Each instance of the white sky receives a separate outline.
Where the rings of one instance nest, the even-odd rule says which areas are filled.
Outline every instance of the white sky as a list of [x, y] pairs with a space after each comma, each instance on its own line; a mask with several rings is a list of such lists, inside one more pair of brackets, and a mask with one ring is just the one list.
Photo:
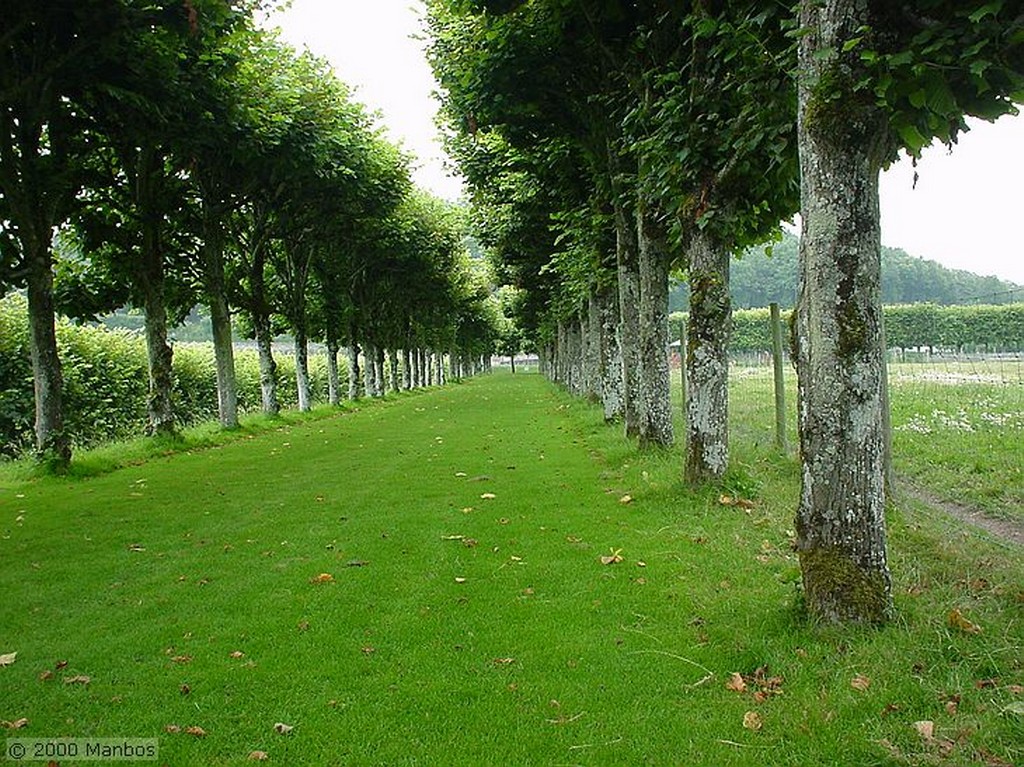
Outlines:
[[[972, 130], [961, 138], [950, 155], [942, 145], [927, 149], [917, 168], [919, 177], [916, 189], [912, 189], [913, 168], [904, 160], [882, 175], [882, 244], [903, 248], [910, 254], [938, 261], [945, 266], [998, 276], [1024, 285], [1024, 240], [1015, 222], [1024, 212], [1024, 116], [1003, 118], [994, 124], [972, 121]], [[432, 93], [436, 86], [423, 54], [424, 42], [412, 38], [421, 33], [421, 0], [294, 0], [289, 8], [271, 18], [281, 26], [286, 41], [299, 48], [306, 47], [331, 61], [339, 78], [356, 89], [356, 98], [379, 113], [391, 137], [419, 159], [413, 178], [419, 185], [443, 197], [456, 200], [461, 193], [461, 181], [449, 175], [434, 121], [437, 109]]]

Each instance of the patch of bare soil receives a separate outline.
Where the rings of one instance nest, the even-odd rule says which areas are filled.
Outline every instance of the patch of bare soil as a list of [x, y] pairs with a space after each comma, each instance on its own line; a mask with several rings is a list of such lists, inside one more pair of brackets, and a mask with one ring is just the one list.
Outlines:
[[985, 530], [1001, 540], [1024, 546], [1024, 526], [1014, 521], [990, 516], [981, 511], [946, 500], [925, 489], [901, 481], [900, 490], [908, 496], [965, 523]]

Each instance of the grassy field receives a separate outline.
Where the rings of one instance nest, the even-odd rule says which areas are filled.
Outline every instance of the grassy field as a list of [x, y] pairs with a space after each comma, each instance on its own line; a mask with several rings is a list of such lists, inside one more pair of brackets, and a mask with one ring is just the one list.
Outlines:
[[[754, 397], [734, 401], [734, 470], [723, 487], [692, 494], [679, 487], [680, 451], [641, 454], [601, 422], [599, 410], [561, 394], [537, 376], [503, 374], [303, 422], [264, 423], [231, 441], [143, 462], [93, 478], [9, 480], [0, 488], [0, 656], [17, 652], [14, 663], [0, 667], [0, 720], [28, 723], [8, 736], [159, 737], [161, 765], [243, 765], [255, 751], [283, 765], [812, 765], [1004, 765], [1024, 762], [1024, 569], [1018, 551], [967, 532], [921, 508], [893, 510], [889, 526], [898, 615], [885, 629], [826, 629], [809, 624], [801, 613], [797, 563], [790, 549], [798, 476], [795, 462], [771, 450], [769, 424]], [[720, 493], [752, 500], [752, 508], [720, 505]], [[85, 472], [105, 471], [116, 456]]]
[[[890, 370], [893, 435], [894, 467], [900, 477], [943, 498], [996, 516], [1024, 523], [1024, 383], [1020, 379], [1020, 366], [974, 363], [958, 366], [948, 362], [940, 368], [921, 364], [893, 365]], [[733, 418], [739, 432], [757, 441], [773, 438], [766, 425], [774, 423], [772, 371], [766, 367], [735, 367], [731, 373], [731, 406], [743, 418]], [[791, 446], [796, 446], [796, 380], [791, 368], [787, 372], [788, 438]]]

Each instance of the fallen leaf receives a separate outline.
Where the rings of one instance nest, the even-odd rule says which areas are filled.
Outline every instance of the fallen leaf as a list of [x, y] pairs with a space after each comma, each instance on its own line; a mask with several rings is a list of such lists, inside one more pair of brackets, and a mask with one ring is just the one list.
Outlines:
[[1024, 686], [1015, 684], [1011, 684], [1006, 687], [1008, 691], [1014, 694], [1020, 694], [1024, 693]]
[[950, 716], [956, 716], [958, 712], [959, 700], [959, 696], [955, 696], [957, 697], [946, 701], [945, 706], [946, 713]]
[[459, 478], [463, 478], [467, 476], [467, 472], [458, 471], [460, 472], [456, 472], [454, 476]]
[[449, 541], [464, 540], [465, 536], [458, 534], [453, 534], [451, 535], [447, 535], [441, 536], [441, 540], [445, 541]]
[[191, 693], [191, 687], [187, 684], [181, 684], [180, 691], [181, 695], [186, 696]]
[[632, 495], [627, 494], [622, 496], [619, 500], [620, 503], [626, 505], [632, 503], [633, 499]]
[[16, 660], [17, 652], [10, 652], [12, 653], [0, 654], [0, 667], [9, 666], [14, 664]]
[[315, 584], [313, 585], [320, 584], [329, 583], [334, 581], [333, 575], [329, 573], [321, 573], [316, 576], [310, 579], [310, 583]]
[[186, 655], [176, 655], [171, 658], [172, 662], [180, 664], [185, 664], [189, 663], [193, 660], [193, 656], [185, 654]]
[[230, 653], [229, 657], [236, 659], [237, 659], [241, 658], [245, 656], [245, 653], [237, 650]]
[[375, 653], [375, 648], [371, 646], [363, 646], [361, 649], [362, 653], [368, 655]]
[[493, 661], [494, 664], [498, 666], [505, 666], [510, 665], [515, 663], [515, 658], [509, 657], [505, 657], [501, 658], [495, 658]]
[[29, 720], [26, 718], [22, 718], [12, 721], [8, 721], [6, 720], [0, 721], [0, 728], [16, 730], [24, 728], [29, 724]]
[[38, 677], [40, 681], [48, 681], [54, 677], [54, 672], [50, 670], [45, 670], [40, 673]]
[[727, 495], [720, 495], [718, 500], [719, 504], [725, 506], [729, 506], [733, 505], [734, 500], [731, 496]]
[[189, 726], [184, 729], [184, 733], [197, 737], [201, 738], [207, 735], [206, 731], [202, 727], [196, 726]]
[[604, 565], [610, 565], [620, 563], [624, 560], [621, 554], [621, 549], [616, 549], [610, 548], [611, 554], [600, 557], [600, 562]]
[[866, 691], [870, 686], [871, 682], [868, 677], [859, 674], [854, 676], [850, 683], [851, 687], [859, 691]]
[[91, 677], [84, 675], [78, 675], [70, 677], [65, 677], [62, 682], [67, 685], [74, 684], [88, 685], [91, 681]]
[[304, 620], [299, 622], [298, 627], [298, 631], [303, 632], [308, 631], [310, 627], [309, 621]]
[[994, 688], [998, 686], [998, 679], [988, 678], [990, 679], [979, 680], [975, 682], [975, 687], [979, 689]]
[[58, 660], [55, 665], [55, 669], [59, 671], [65, 668], [69, 665], [69, 661], [65, 660]]
[[764, 725], [760, 715], [757, 712], [749, 711], [744, 714], [743, 723], [743, 727], [752, 731], [760, 731]]
[[480, 495], [480, 498], [486, 500], [492, 500], [496, 498], [496, 495], [493, 493], [491, 493], [487, 492], [489, 493], [484, 493]]
[[915, 721], [912, 726], [916, 730], [923, 740], [930, 742], [934, 740], [934, 722], [929, 720]]
[[644, 561], [637, 561], [636, 564], [638, 567], [645, 568], [648, 564]]
[[1020, 716], [1024, 716], [1024, 702], [1020, 701], [1016, 701], [1009, 704], [1002, 709], [1002, 713], [1006, 714], [1008, 713]]
[[247, 760], [256, 761], [266, 761], [269, 759], [269, 755], [263, 751], [253, 751], [248, 754]]
[[282, 735], [287, 735], [291, 733], [294, 727], [284, 723], [279, 722], [274, 724], [274, 730], [278, 733]]
[[478, 545], [478, 541], [473, 538], [467, 538], [463, 540], [463, 545], [468, 548], [473, 548]]
[[366, 566], [370, 563], [365, 560], [354, 559], [346, 562], [346, 567], [362, 567]]
[[732, 672], [728, 681], [725, 686], [728, 689], [741, 694], [747, 690], [747, 686], [741, 675], [737, 672]]
[[140, 544], [136, 543], [129, 546], [129, 551], [136, 552], [145, 552], [146, 550], [144, 546]]
[[964, 616], [959, 608], [955, 608], [948, 614], [947, 622], [950, 627], [971, 634], [980, 634], [982, 631], [981, 627], [971, 621]]
[[455, 583], [461, 584], [466, 583], [467, 579], [464, 577], [460, 577], [458, 576], [454, 578]]
[[181, 727], [176, 724], [169, 724], [164, 726], [164, 732], [171, 734], [176, 734], [181, 732]]
[[510, 520], [507, 518], [503, 518], [498, 519], [498, 523], [502, 525], [506, 525], [510, 524]]

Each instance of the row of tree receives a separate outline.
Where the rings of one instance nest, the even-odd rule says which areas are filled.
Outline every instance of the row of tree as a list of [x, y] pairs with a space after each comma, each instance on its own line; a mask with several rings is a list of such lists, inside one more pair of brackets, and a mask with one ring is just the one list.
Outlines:
[[878, 173], [902, 148], [916, 154], [933, 139], [953, 143], [968, 113], [992, 119], [1012, 110], [1024, 80], [1020, 4], [995, 0], [880, 2], [802, 0], [792, 3], [640, 0], [428, 0], [432, 60], [454, 136], [451, 148], [469, 182], [483, 241], [497, 255], [504, 278], [524, 291], [519, 315], [555, 377], [603, 399], [608, 418], [622, 417], [626, 431], [645, 445], [673, 443], [669, 388], [667, 311], [670, 269], [684, 271], [689, 284], [685, 478], [694, 483], [720, 478], [728, 467], [727, 396], [730, 255], [765, 239], [799, 210], [803, 223], [795, 336], [800, 386], [802, 489], [797, 528], [805, 594], [812, 613], [826, 620], [882, 621], [891, 613], [891, 585], [885, 550], [884, 391], [879, 251]]
[[260, 350], [264, 410], [278, 410], [271, 339], [284, 328], [294, 337], [299, 408], [309, 407], [307, 341], [322, 338], [328, 351], [332, 402], [340, 397], [337, 361], [342, 345], [349, 349], [351, 395], [357, 395], [361, 358], [369, 371], [379, 372], [387, 348], [398, 371], [397, 349], [403, 349], [407, 386], [418, 381], [414, 350], [448, 353], [455, 362], [484, 355], [494, 339], [496, 314], [482, 276], [472, 269], [464, 244], [464, 213], [413, 188], [407, 158], [374, 128], [372, 119], [322, 60], [293, 50], [255, 23], [267, 11], [258, 0], [11, 0], [0, 40], [0, 291], [21, 287], [28, 296], [37, 450], [59, 468], [70, 460], [71, 441], [63, 426], [61, 364], [54, 331], [55, 310], [86, 319], [127, 304], [144, 312], [149, 374], [148, 430], [155, 434], [175, 431], [169, 329], [198, 302], [208, 304], [215, 346], [220, 420], [225, 427], [237, 425], [231, 315], [243, 317]]

